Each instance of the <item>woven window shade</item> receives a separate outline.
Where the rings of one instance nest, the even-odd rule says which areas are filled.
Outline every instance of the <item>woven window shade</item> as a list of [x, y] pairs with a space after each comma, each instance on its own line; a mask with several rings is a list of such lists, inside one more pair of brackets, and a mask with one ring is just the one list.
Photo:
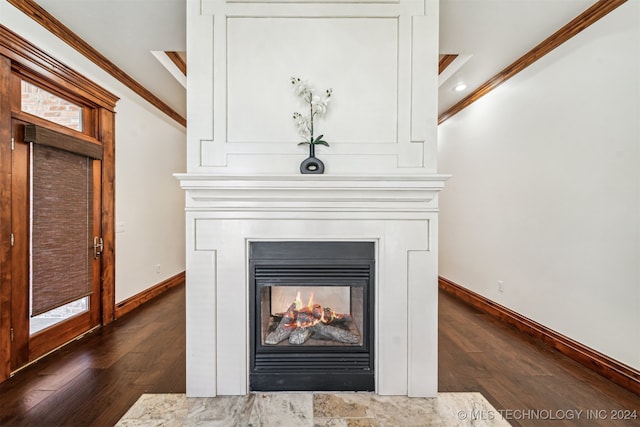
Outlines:
[[32, 316], [38, 315], [88, 295], [91, 293], [92, 225], [92, 180], [91, 159], [85, 156], [43, 145], [33, 144], [32, 161], [32, 219], [31, 270]]

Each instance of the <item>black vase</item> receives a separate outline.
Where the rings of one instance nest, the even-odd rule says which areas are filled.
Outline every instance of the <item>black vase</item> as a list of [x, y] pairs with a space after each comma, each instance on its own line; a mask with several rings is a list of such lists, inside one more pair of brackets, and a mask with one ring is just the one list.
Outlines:
[[320, 160], [315, 157], [315, 144], [309, 144], [309, 148], [310, 152], [309, 157], [302, 162], [300, 166], [300, 172], [303, 174], [324, 174], [324, 163]]

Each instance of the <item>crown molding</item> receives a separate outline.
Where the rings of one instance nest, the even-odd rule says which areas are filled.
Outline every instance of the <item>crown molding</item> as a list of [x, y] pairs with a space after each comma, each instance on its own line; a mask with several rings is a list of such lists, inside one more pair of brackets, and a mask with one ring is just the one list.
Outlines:
[[82, 97], [112, 112], [119, 98], [41, 50], [37, 47], [0, 24], [0, 53], [12, 60], [14, 68], [19, 69], [24, 74], [31, 74], [30, 69], [76, 93], [73, 88], [80, 90]]
[[178, 52], [172, 51], [166, 51], [165, 53], [169, 58], [176, 66], [185, 77], [187, 74], [187, 67], [186, 63], [182, 58]]
[[155, 95], [117, 66], [48, 12], [32, 0], [6, 0], [11, 4], [32, 19], [108, 73], [144, 99], [181, 125], [186, 127], [186, 119], [174, 110]]
[[628, 1], [626, 0], [598, 0], [597, 2], [528, 52], [494, 76], [460, 101], [439, 115], [438, 124], [442, 123], [493, 90], [506, 81], [511, 78], [585, 29], [601, 19], [620, 6]]
[[444, 54], [446, 55], [441, 55], [441, 57], [439, 61], [439, 69], [438, 74], [440, 75], [455, 59], [459, 56], [456, 54]]

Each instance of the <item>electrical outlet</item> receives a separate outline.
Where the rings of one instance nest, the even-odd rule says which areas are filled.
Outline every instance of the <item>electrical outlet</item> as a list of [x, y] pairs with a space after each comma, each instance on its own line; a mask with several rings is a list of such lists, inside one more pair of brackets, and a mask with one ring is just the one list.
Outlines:
[[500, 292], [504, 292], [504, 282], [501, 280], [499, 280], [498, 283], [498, 291]]
[[161, 266], [162, 265], [158, 264], [156, 266], [156, 272], [158, 275], [161, 271]]

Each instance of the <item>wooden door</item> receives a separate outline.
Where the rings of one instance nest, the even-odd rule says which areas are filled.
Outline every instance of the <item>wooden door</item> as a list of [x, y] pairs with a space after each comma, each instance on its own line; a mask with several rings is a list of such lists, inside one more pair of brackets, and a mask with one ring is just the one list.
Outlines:
[[[95, 325], [112, 323], [115, 313], [115, 211], [115, 107], [118, 97], [70, 68], [28, 41], [0, 25], [0, 195], [1, 199], [0, 210], [0, 381], [7, 379], [20, 367]], [[40, 259], [32, 250], [34, 236], [40, 244], [41, 221], [33, 234], [31, 230], [34, 195], [30, 188], [32, 151], [23, 133], [26, 125], [56, 131], [45, 135], [62, 144], [54, 147], [73, 152], [79, 145], [89, 149], [89, 153], [79, 151], [91, 159], [87, 164], [87, 170], [93, 173], [92, 195], [93, 229], [96, 237], [103, 237], [104, 251], [100, 257], [90, 262], [91, 289], [85, 292], [90, 299], [88, 309], [57, 325], [51, 325], [38, 332], [31, 333], [30, 306], [33, 302], [29, 289], [33, 264], [30, 256]], [[48, 288], [48, 272], [35, 279]], [[51, 94], [61, 102], [53, 107]], [[103, 157], [95, 157], [98, 150]], [[76, 123], [64, 122], [69, 118]]]
[[[115, 107], [118, 97], [70, 68], [28, 41], [0, 25], [0, 194], [1, 198], [0, 211], [0, 381], [4, 381], [23, 365], [96, 325], [112, 323], [115, 313], [115, 231], [114, 227], [115, 181]], [[47, 241], [39, 239], [42, 231], [47, 231], [48, 222], [37, 224], [34, 232], [32, 213], [42, 210], [30, 187], [34, 169], [32, 165], [33, 152], [24, 126], [38, 125], [37, 139], [53, 138], [53, 147], [89, 157], [86, 170], [88, 175], [92, 174], [92, 196], [86, 208], [94, 214], [82, 241], [89, 240], [81, 251], [92, 251], [93, 242], [90, 236], [103, 238], [104, 249], [102, 255], [87, 261], [89, 289], [82, 293], [90, 299], [88, 309], [57, 325], [47, 325], [37, 332], [30, 332], [33, 298], [29, 288], [34, 280], [47, 288], [50, 275], [36, 262], [48, 259], [38, 255], [43, 248], [33, 245], [34, 241], [47, 249]], [[46, 175], [40, 175], [40, 193], [46, 181]], [[37, 313], [43, 309], [42, 301], [35, 301]]]
[[11, 366], [15, 370], [100, 324], [100, 287], [101, 161], [88, 156], [75, 148], [92, 143], [50, 130], [43, 121], [39, 126], [15, 118], [12, 122], [13, 139], [11, 196], [13, 237], [11, 302], [12, 332]]

